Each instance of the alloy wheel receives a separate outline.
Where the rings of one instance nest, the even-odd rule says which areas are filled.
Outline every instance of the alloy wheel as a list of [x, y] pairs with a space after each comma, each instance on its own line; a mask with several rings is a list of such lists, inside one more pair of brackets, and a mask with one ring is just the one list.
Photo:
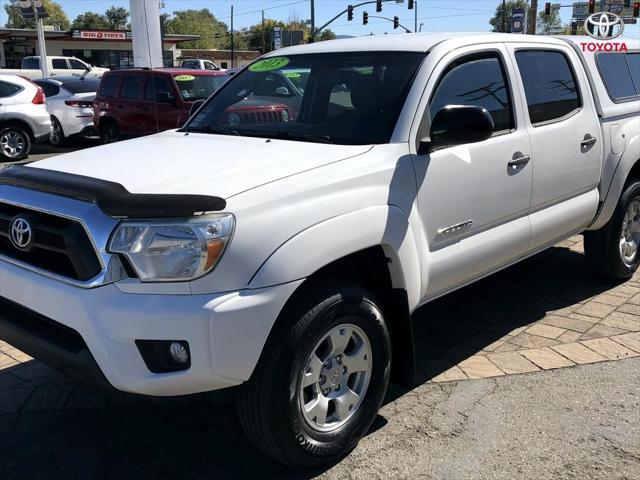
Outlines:
[[636, 261], [640, 244], [640, 196], [632, 199], [627, 209], [623, 222], [620, 243], [620, 252], [624, 263], [630, 266]]
[[5, 156], [12, 159], [16, 159], [23, 155], [27, 144], [27, 140], [22, 132], [13, 130], [8, 130], [0, 138], [0, 147]]
[[312, 351], [302, 372], [298, 390], [298, 399], [303, 418], [310, 427], [320, 432], [332, 432], [344, 425], [356, 412], [362, 404], [369, 386], [373, 366], [372, 351], [370, 341], [362, 329], [352, 324], [343, 324], [333, 328], [320, 340]]
[[63, 135], [62, 129], [60, 123], [56, 120], [54, 120], [52, 126], [52, 132], [50, 137], [50, 141], [52, 145], [57, 146], [61, 144], [62, 143]]

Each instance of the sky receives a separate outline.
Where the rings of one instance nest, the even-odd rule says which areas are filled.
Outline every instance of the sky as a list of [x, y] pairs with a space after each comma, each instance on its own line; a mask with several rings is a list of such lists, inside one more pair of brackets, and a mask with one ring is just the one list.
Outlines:
[[[218, 19], [230, 24], [230, 7], [234, 4], [234, 29], [238, 30], [260, 22], [262, 9], [265, 9], [265, 17], [286, 21], [293, 13], [304, 19], [310, 17], [310, 0], [304, 0], [164, 0], [165, 7], [162, 11], [170, 14], [176, 10], [208, 8]], [[502, 0], [416, 0], [418, 7], [418, 25], [423, 24], [422, 31], [490, 31], [489, 20], [495, 11], [496, 6]], [[334, 22], [330, 27], [336, 34], [360, 36], [370, 34], [399, 33], [400, 29], [394, 31], [392, 23], [386, 20], [371, 18], [376, 15], [383, 15], [387, 17], [399, 16], [401, 24], [412, 30], [414, 29], [414, 10], [408, 10], [406, 0], [404, 4], [389, 2], [384, 4], [382, 13], [376, 14], [374, 4], [356, 9], [353, 22], [348, 22], [345, 15]], [[103, 12], [112, 5], [129, 7], [130, 0], [55, 0], [59, 2], [71, 20], [85, 11]], [[318, 28], [350, 4], [360, 3], [360, 0], [315, 0], [316, 10], [316, 24]], [[569, 23], [571, 16], [571, 8], [561, 8], [562, 23]], [[368, 26], [362, 26], [362, 13], [365, 9], [370, 17]], [[6, 16], [3, 9], [0, 13], [0, 24], [6, 23]], [[571, 0], [564, 0], [562, 4], [572, 4]], [[628, 26], [630, 30], [634, 29], [638, 30], [638, 26]], [[540, 0], [539, 5], [541, 10], [545, 2]], [[2, 4], [8, 0], [0, 0]]]

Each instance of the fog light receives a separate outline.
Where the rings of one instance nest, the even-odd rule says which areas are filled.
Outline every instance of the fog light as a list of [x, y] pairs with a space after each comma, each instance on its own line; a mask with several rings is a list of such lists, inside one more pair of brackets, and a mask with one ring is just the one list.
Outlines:
[[187, 349], [181, 343], [175, 342], [171, 342], [169, 350], [172, 358], [176, 363], [180, 364], [184, 364], [188, 363], [189, 359], [189, 353]]

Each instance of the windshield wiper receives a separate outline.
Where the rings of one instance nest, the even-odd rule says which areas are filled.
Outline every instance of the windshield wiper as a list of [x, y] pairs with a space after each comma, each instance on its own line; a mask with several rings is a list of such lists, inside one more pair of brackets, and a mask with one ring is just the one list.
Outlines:
[[240, 134], [237, 130], [220, 127], [214, 127], [208, 125], [201, 127], [185, 127], [179, 130], [179, 132], [192, 133], [198, 133], [217, 134], [238, 136]]
[[317, 135], [294, 132], [283, 130], [279, 130], [275, 132], [271, 131], [245, 130], [241, 130], [237, 132], [240, 135], [263, 138], [274, 139], [295, 140], [320, 143], [333, 143], [332, 137], [328, 135]]

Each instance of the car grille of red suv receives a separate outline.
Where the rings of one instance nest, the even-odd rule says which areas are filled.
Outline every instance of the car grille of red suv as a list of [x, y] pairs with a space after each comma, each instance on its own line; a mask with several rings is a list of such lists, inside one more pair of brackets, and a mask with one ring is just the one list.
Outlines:
[[283, 110], [279, 110], [277, 111], [264, 111], [252, 112], [240, 113], [241, 121], [242, 125], [250, 124], [265, 124], [284, 123]]

